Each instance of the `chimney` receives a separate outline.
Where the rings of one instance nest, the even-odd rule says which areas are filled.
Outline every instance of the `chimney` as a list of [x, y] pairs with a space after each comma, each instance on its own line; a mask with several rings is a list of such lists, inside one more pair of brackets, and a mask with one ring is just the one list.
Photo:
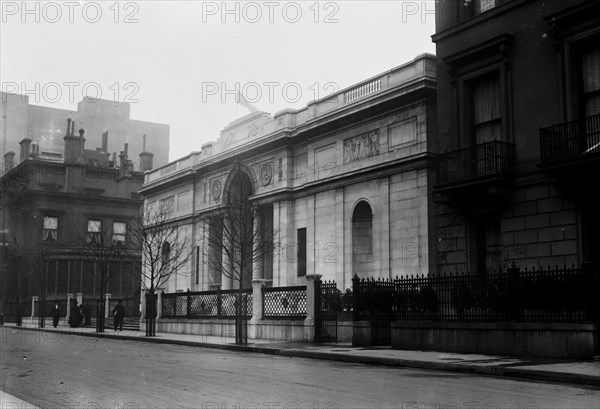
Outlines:
[[143, 138], [143, 149], [141, 153], [139, 154], [140, 158], [140, 171], [143, 172], [147, 171], [152, 170], [153, 166], [153, 154], [151, 153], [146, 151], [146, 136], [144, 133]]
[[31, 153], [30, 155], [33, 160], [37, 159], [39, 155], [39, 144], [31, 144]]
[[108, 152], [108, 131], [105, 131], [102, 135], [102, 152]]
[[72, 134], [72, 124], [73, 122], [71, 118], [67, 118], [67, 123], [66, 134], [63, 139], [64, 141], [64, 159], [65, 163], [75, 163], [78, 158], [78, 153], [77, 146], [78, 144], [76, 138]]
[[129, 170], [128, 162], [128, 143], [124, 143], [124, 150], [120, 152], [119, 159], [120, 157], [120, 174], [123, 175], [127, 174]]
[[79, 130], [79, 136], [75, 136], [74, 132], [75, 126], [75, 122], [68, 118], [67, 121], [67, 132], [63, 139], [64, 139], [64, 163], [76, 163], [80, 162], [80, 158], [83, 158], [85, 139], [83, 136], [85, 131], [82, 129]]
[[78, 149], [79, 151], [78, 157], [77, 159], [78, 163], [85, 163], [84, 153], [85, 149], [85, 142], [84, 133], [85, 133], [84, 129], [79, 129], [78, 133], [79, 133], [78, 143], [79, 143]]
[[22, 162], [28, 159], [29, 157], [30, 152], [31, 148], [31, 139], [27, 138], [24, 138], [20, 143], [21, 148], [20, 155], [20, 162]]
[[9, 151], [4, 156], [4, 172], [8, 172], [14, 168], [14, 160], [15, 152]]

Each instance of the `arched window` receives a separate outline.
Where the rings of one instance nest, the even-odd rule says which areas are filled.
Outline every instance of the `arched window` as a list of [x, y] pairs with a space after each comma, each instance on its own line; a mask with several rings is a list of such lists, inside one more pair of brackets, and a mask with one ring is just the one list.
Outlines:
[[355, 208], [352, 217], [352, 250], [353, 272], [361, 276], [370, 276], [373, 272], [373, 214], [370, 205], [365, 201], [360, 201]]

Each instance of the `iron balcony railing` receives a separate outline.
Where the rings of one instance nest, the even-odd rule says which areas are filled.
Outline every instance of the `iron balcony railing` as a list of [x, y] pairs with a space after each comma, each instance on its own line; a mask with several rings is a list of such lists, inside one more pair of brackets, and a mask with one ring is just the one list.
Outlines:
[[513, 177], [514, 167], [514, 144], [501, 141], [491, 141], [454, 151], [438, 155], [437, 160], [437, 184], [441, 185], [466, 182], [475, 179], [492, 176], [509, 177]]
[[580, 157], [594, 153], [600, 152], [600, 114], [581, 119], [567, 122], [540, 129], [541, 162], [545, 163]]

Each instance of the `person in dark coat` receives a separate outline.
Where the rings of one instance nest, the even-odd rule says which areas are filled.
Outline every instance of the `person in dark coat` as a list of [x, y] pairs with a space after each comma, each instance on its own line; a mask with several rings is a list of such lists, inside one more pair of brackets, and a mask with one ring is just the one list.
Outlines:
[[84, 303], [83, 308], [83, 314], [85, 321], [84, 320], [84, 325], [88, 326], [91, 325], [91, 319], [92, 309], [90, 305], [86, 303]]
[[60, 314], [58, 303], [56, 303], [53, 308], [51, 312], [51, 314], [53, 321], [53, 327], [56, 328], [59, 322]]
[[72, 305], [70, 311], [69, 323], [72, 328], [75, 328], [80, 326], [82, 319], [79, 306], [78, 305], [76, 300], [73, 300]]
[[124, 307], [121, 303], [121, 300], [119, 300], [117, 305], [114, 308], [112, 312], [113, 313], [114, 321], [114, 330], [117, 331], [117, 327], [119, 327], [119, 330], [122, 331], [123, 323], [125, 316], [125, 311]]

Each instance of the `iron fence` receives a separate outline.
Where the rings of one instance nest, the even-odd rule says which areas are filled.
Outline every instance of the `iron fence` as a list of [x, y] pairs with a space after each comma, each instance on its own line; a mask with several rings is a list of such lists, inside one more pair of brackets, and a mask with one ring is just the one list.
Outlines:
[[567, 159], [596, 152], [600, 152], [600, 114], [540, 129], [541, 162], [549, 162]]
[[[196, 292], [164, 293], [162, 296], [162, 318], [236, 318], [237, 312], [237, 300], [240, 295], [238, 289], [233, 290], [219, 290]], [[253, 297], [251, 289], [243, 289], [241, 295], [241, 317], [247, 319], [252, 317], [252, 309]]]
[[335, 281], [322, 281], [318, 278], [315, 282], [315, 331], [314, 342], [337, 342], [337, 334], [338, 312], [342, 311], [343, 305], [343, 300], [341, 291], [337, 289], [337, 285]]
[[441, 154], [437, 156], [437, 183], [441, 185], [445, 184], [461, 182], [482, 177], [491, 176], [499, 176], [510, 177], [513, 175], [515, 146], [511, 143], [500, 141], [490, 141], [465, 148]]
[[307, 310], [307, 301], [306, 286], [291, 286], [287, 287], [278, 287], [270, 288], [262, 287], [263, 309], [263, 317], [266, 319], [302, 319], [306, 318]]
[[439, 276], [416, 276], [379, 280], [353, 279], [354, 305], [354, 320], [374, 320], [416, 322], [441, 322], [464, 321], [474, 322], [575, 323], [596, 322], [600, 308], [598, 293], [600, 278], [597, 270], [587, 266], [582, 268], [568, 267], [521, 271], [517, 268], [510, 268], [505, 272], [481, 274], [454, 274]]
[[31, 316], [31, 300], [26, 301], [19, 301], [21, 302], [13, 301], [6, 301], [2, 302], [2, 308], [1, 313], [3, 316], [5, 322], [14, 322], [19, 316], [19, 310], [20, 312], [20, 317], [27, 317]]

